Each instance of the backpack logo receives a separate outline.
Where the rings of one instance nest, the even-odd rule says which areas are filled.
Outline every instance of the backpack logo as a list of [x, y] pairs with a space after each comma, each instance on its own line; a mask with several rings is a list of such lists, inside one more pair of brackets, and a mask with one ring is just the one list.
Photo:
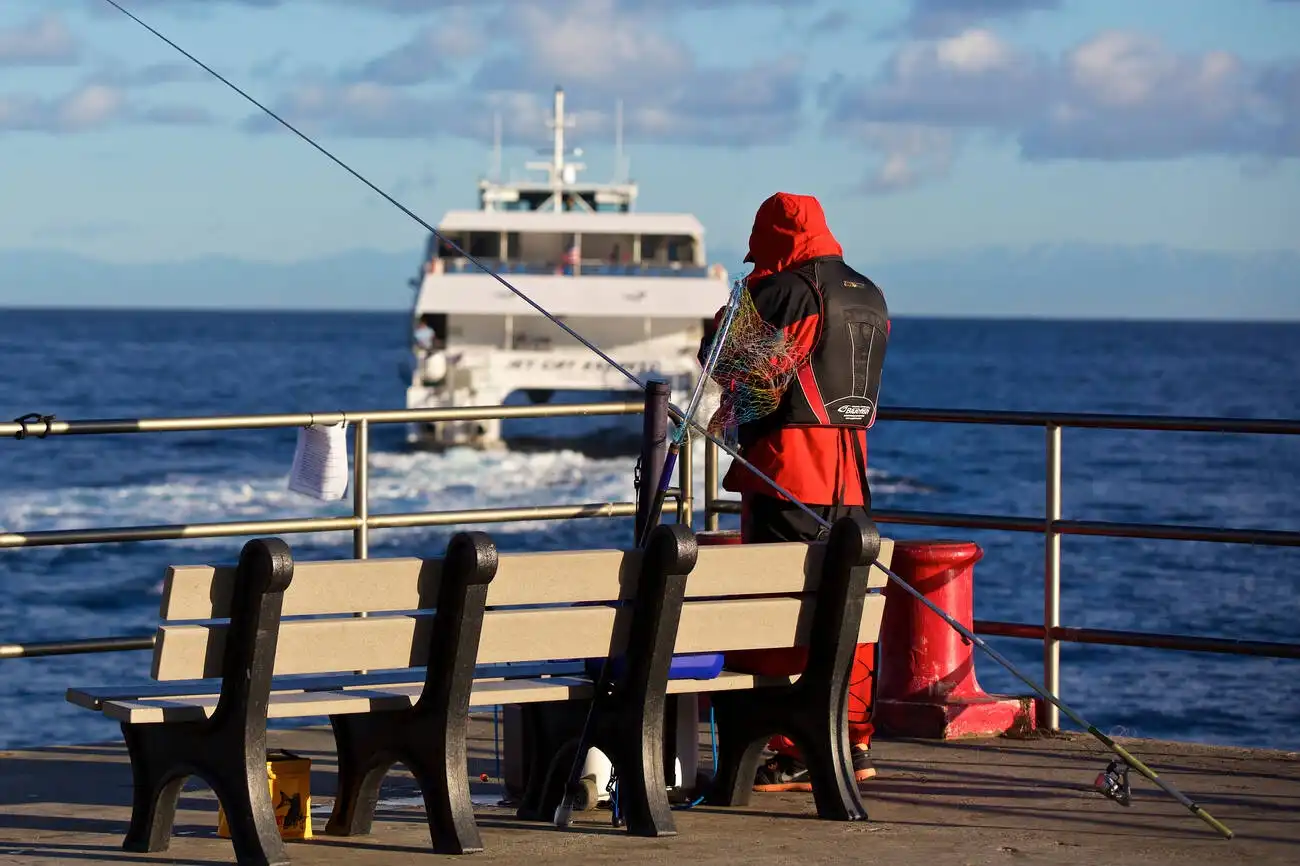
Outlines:
[[874, 405], [871, 401], [867, 400], [861, 403], [853, 403], [839, 406], [835, 409], [842, 417], [846, 421], [860, 421], [864, 420], [872, 415], [874, 411]]

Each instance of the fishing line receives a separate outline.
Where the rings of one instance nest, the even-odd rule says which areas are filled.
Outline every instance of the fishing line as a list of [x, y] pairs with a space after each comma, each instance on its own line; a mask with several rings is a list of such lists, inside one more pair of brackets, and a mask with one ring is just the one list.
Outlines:
[[[114, 0], [105, 1], [250, 102], [416, 222], [461, 256], [483, 271], [599, 357], [642, 390], [646, 385], [624, 367], [505, 279], [443, 235], [433, 226], [266, 106], [125, 8]], [[1135, 757], [1059, 700], [1045, 691], [989, 645], [879, 561], [873, 561], [891, 580], [941, 618], [964, 638], [980, 648], [1042, 698], [1050, 703], [1143, 775], [1229, 840], [1233, 837], [1232, 831]], [[683, 428], [690, 427], [695, 429], [816, 521], [822, 528], [831, 529], [830, 523], [748, 461], [733, 447], [694, 421], [689, 415], [673, 407], [681, 417]]]
[[483, 263], [456, 244], [419, 216], [301, 131], [216, 71], [122, 6], [115, 0], [103, 0], [189, 59], [274, 119], [416, 222], [447, 246], [497, 281], [551, 322], [559, 327], [640, 388], [644, 388], [644, 383], [619, 363]]

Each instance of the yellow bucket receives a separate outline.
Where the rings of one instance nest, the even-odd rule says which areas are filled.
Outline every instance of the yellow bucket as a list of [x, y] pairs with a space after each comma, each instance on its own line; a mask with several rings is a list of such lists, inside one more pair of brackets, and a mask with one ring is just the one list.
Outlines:
[[[275, 811], [276, 823], [284, 840], [299, 840], [312, 838], [310, 802], [310, 760], [288, 752], [281, 752], [277, 754], [268, 753], [267, 760], [268, 779], [271, 801]], [[221, 838], [229, 838], [229, 830], [223, 808], [219, 808], [217, 833]]]

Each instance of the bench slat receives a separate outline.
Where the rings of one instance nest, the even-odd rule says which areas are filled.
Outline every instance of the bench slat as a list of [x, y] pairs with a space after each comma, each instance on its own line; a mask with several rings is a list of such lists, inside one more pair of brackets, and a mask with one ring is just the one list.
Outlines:
[[[412, 611], [435, 606], [441, 569], [441, 559], [396, 558], [295, 563], [293, 581], [284, 594], [282, 617], [360, 612]], [[593, 550], [500, 555], [487, 604], [492, 606], [613, 601], [631, 595], [637, 576], [640, 555], [637, 551]], [[165, 622], [229, 618], [235, 571], [233, 567], [179, 566], [167, 570], [160, 616]]]
[[[219, 694], [221, 680], [191, 680], [184, 682], [143, 682], [121, 685], [68, 688], [65, 697], [71, 704], [92, 710], [100, 710], [103, 702], [116, 700], [171, 699]], [[409, 684], [423, 679], [418, 672], [409, 669], [346, 677], [310, 675], [279, 677], [272, 682], [272, 693], [302, 691], [330, 691], [345, 687], [378, 687]], [[585, 672], [585, 665], [581, 660], [476, 666], [475, 677], [484, 680], [503, 678], [532, 678], [581, 674]]]
[[[268, 708], [268, 719], [275, 719], [398, 710], [412, 706], [421, 692], [422, 683], [378, 688], [360, 687], [313, 693], [273, 693]], [[530, 703], [590, 698], [591, 682], [585, 678], [558, 677], [499, 681], [476, 681], [472, 689], [471, 706]], [[218, 700], [214, 694], [175, 699], [119, 700], [104, 703], [104, 716], [133, 724], [152, 724], [183, 721], [199, 721], [212, 716]], [[668, 694], [687, 694], [752, 688], [756, 685], [778, 685], [791, 683], [790, 677], [758, 677], [748, 674], [725, 672], [710, 680], [669, 680]]]
[[[698, 551], [697, 563], [687, 580], [686, 598], [772, 594], [812, 593], [819, 587], [825, 547], [821, 545], [808, 546], [799, 542], [755, 545], [715, 545], [701, 546]], [[882, 588], [888, 581], [887, 575], [878, 567], [872, 566], [868, 578], [868, 589]], [[883, 539], [877, 559], [888, 568], [892, 558], [893, 540]]]
[[[434, 606], [441, 569], [441, 559], [391, 558], [296, 563], [293, 581], [285, 593], [282, 616], [421, 610]], [[533, 604], [599, 602], [632, 598], [640, 560], [638, 551], [595, 550], [500, 554], [498, 572], [490, 587], [487, 605], [496, 607]], [[701, 546], [697, 564], [687, 583], [687, 598], [750, 594], [796, 593], [814, 591], [819, 583], [824, 547], [790, 544]], [[234, 567], [173, 566], [166, 572], [160, 617], [165, 621], [227, 619], [235, 573]], [[888, 579], [880, 569], [872, 567], [869, 580], [870, 588], [882, 587]], [[879, 561], [888, 566], [892, 553], [892, 540], [882, 539]]]
[[[312, 674], [363, 669], [380, 671], [425, 666], [431, 615], [411, 615], [282, 622], [274, 669], [276, 675]], [[491, 611], [485, 615], [477, 663], [484, 664], [602, 656], [621, 649], [625, 636], [621, 633], [627, 617], [620, 619], [619, 634], [613, 633], [617, 611], [607, 606]], [[802, 645], [806, 642], [814, 608], [797, 597], [690, 602], [683, 609], [674, 651], [689, 653]], [[226, 628], [225, 624], [161, 626], [152, 674], [159, 681], [194, 680], [220, 676]], [[873, 642], [878, 638], [884, 595], [872, 594], [866, 598], [860, 634], [861, 642]]]

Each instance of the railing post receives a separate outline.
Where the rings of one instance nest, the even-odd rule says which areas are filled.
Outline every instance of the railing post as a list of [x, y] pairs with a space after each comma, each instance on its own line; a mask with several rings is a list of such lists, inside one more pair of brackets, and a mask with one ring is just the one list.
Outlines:
[[719, 450], [718, 446], [711, 440], [705, 441], [704, 487], [704, 527], [706, 531], [717, 531], [719, 527], [719, 515], [716, 510], [716, 503], [718, 498], [719, 480], [718, 476]]
[[[361, 521], [353, 532], [353, 558], [363, 560], [368, 558], [369, 525], [368, 452], [369, 452], [368, 419], [361, 419], [355, 423], [354, 446], [353, 509], [354, 516]], [[359, 618], [368, 617], [366, 612], [359, 612], [355, 615]], [[365, 675], [369, 671], [357, 670], [356, 675]]]
[[[1046, 428], [1046, 474], [1044, 592], [1044, 639], [1043, 643], [1044, 689], [1055, 698], [1060, 698], [1060, 642], [1054, 636], [1054, 631], [1060, 624], [1060, 571], [1061, 537], [1055, 525], [1062, 517], [1062, 470], [1061, 466], [1062, 446], [1062, 428], [1056, 424], [1049, 423]], [[1044, 702], [1039, 722], [1041, 727], [1051, 730], [1059, 729], [1059, 709]]]
[[677, 522], [693, 529], [693, 438], [692, 431], [688, 425], [685, 431], [679, 458], [679, 487], [681, 492], [677, 503]]
[[660, 380], [650, 380], [647, 384], [644, 397], [643, 434], [640, 457], [640, 477], [636, 492], [637, 511], [634, 526], [634, 543], [639, 543], [644, 534], [645, 527], [652, 519], [650, 512], [666, 459], [668, 439], [668, 411], [671, 389], [667, 382]]
[[355, 559], [368, 559], [368, 521], [369, 517], [368, 488], [368, 459], [369, 443], [368, 430], [369, 420], [363, 419], [355, 423], [354, 447], [353, 513], [361, 522], [353, 531], [353, 555]]

